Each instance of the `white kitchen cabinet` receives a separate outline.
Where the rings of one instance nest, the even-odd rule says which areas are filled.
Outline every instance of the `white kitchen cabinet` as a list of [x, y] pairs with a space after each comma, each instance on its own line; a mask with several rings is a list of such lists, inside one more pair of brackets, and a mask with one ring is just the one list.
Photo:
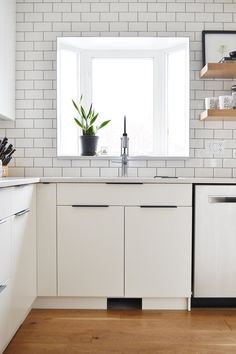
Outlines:
[[192, 207], [160, 206], [144, 207], [125, 207], [125, 296], [130, 297], [165, 298], [186, 298], [191, 296], [191, 213]]
[[12, 193], [12, 188], [1, 188], [0, 191], [0, 220], [2, 220], [5, 218], [9, 217], [11, 214], [11, 209]]
[[0, 189], [0, 198], [1, 202], [0, 209], [0, 352], [1, 354], [25, 318], [30, 309], [32, 304], [36, 297], [36, 202], [36, 193], [34, 185], [26, 185], [22, 186], [5, 188]]
[[[94, 183], [56, 183], [58, 184], [40, 185], [38, 189], [38, 281], [39, 297], [34, 305], [39, 308], [107, 308], [106, 299], [110, 297], [142, 298], [143, 308], [149, 309], [153, 308], [186, 309], [191, 293], [191, 275], [192, 205], [192, 188], [191, 184]], [[58, 227], [53, 227], [56, 219]]]
[[0, 286], [0, 352], [1, 354], [9, 342], [11, 338], [12, 334], [13, 336], [11, 325], [11, 301], [10, 284], [10, 280], [3, 285]]
[[88, 206], [77, 205], [75, 206], [58, 206], [57, 211], [58, 229], [58, 296], [99, 297], [122, 297], [124, 293], [124, 207], [108, 206]]
[[5, 119], [15, 119], [15, 54], [16, 32], [16, 0], [1, 0], [0, 3], [0, 118]]
[[58, 183], [57, 188], [57, 205], [72, 205], [77, 203], [84, 204], [97, 204], [118, 205], [122, 206], [127, 205], [134, 205], [149, 204], [156, 205], [157, 203], [160, 205], [173, 205], [173, 204], [181, 206], [191, 205], [192, 201], [192, 186], [189, 184], [154, 184], [132, 183], [112, 183]]
[[11, 218], [9, 217], [4, 219], [0, 219], [0, 286], [4, 284], [8, 281], [9, 281], [11, 274]]
[[37, 280], [38, 296], [57, 296], [57, 239], [56, 229], [57, 225], [56, 216], [56, 184], [39, 184], [37, 187], [37, 269], [38, 275]]
[[12, 214], [15, 214], [22, 211], [33, 207], [34, 213], [35, 211], [35, 197], [36, 199], [35, 192], [35, 188], [36, 188], [32, 183], [31, 185], [25, 184], [26, 185], [21, 185], [14, 187], [10, 188], [12, 189], [12, 203], [11, 210]]
[[11, 300], [10, 291], [11, 264], [11, 219], [12, 218], [8, 217], [4, 219], [0, 219], [0, 354], [10, 339], [11, 334], [10, 319], [11, 314], [10, 311], [10, 304]]
[[24, 209], [16, 211], [12, 218], [12, 302], [11, 306], [12, 316], [11, 315], [12, 323], [12, 327], [16, 329], [24, 319], [30, 309], [32, 304], [36, 297], [36, 195], [35, 186], [31, 185], [24, 187], [19, 187], [20, 193], [23, 201], [26, 197], [29, 198], [29, 194], [31, 195], [28, 205], [24, 204]]

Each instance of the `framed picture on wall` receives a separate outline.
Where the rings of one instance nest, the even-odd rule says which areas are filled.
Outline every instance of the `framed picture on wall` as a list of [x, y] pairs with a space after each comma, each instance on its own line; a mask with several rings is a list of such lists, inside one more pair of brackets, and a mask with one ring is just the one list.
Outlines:
[[217, 63], [224, 57], [229, 57], [229, 52], [236, 51], [236, 31], [225, 31], [207, 30], [202, 32], [202, 42], [203, 64], [204, 67], [206, 63]]

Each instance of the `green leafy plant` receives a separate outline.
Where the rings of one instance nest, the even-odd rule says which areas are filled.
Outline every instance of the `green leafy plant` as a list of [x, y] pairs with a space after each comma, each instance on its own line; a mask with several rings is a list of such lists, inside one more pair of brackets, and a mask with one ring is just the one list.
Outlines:
[[82, 130], [83, 135], [87, 135], [94, 136], [96, 135], [97, 131], [106, 126], [110, 121], [110, 120], [103, 121], [100, 125], [96, 126], [95, 127], [95, 123], [98, 117], [99, 113], [96, 113], [91, 103], [89, 110], [86, 112], [85, 108], [81, 105], [82, 99], [82, 94], [78, 103], [78, 105], [72, 98], [72, 102], [78, 114], [78, 118], [74, 118], [74, 119], [76, 123]]

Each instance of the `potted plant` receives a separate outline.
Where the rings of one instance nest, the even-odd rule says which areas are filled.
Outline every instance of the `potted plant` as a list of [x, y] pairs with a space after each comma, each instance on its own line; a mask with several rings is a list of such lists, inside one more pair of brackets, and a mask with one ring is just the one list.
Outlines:
[[82, 130], [82, 135], [80, 136], [81, 146], [81, 156], [92, 156], [96, 154], [97, 146], [99, 137], [96, 135], [98, 130], [106, 126], [110, 121], [110, 120], [103, 121], [100, 125], [96, 126], [95, 127], [95, 123], [98, 117], [99, 113], [95, 113], [92, 102], [89, 109], [86, 113], [86, 109], [81, 105], [82, 99], [82, 94], [78, 103], [78, 104], [72, 99], [73, 104], [78, 114], [78, 118], [74, 118], [76, 123]]

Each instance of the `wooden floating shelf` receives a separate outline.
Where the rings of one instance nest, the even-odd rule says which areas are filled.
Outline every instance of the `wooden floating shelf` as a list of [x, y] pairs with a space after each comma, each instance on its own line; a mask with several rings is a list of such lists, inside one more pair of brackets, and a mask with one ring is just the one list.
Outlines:
[[236, 62], [232, 63], [209, 63], [204, 66], [200, 73], [200, 77], [203, 78], [229, 78], [231, 79], [236, 78]]
[[210, 110], [206, 110], [200, 114], [200, 120], [236, 120], [236, 109], [208, 109]]

